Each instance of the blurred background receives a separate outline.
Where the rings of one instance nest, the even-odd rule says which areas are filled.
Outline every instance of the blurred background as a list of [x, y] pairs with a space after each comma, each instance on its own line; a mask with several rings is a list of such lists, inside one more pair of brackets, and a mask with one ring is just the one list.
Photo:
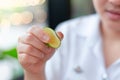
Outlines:
[[92, 3], [92, 0], [0, 0], [0, 80], [23, 80], [24, 75], [23, 72], [22, 68], [18, 62], [17, 59], [17, 54], [16, 49], [18, 36], [24, 34], [27, 29], [32, 26], [36, 25], [39, 27], [49, 26], [50, 27], [54, 29], [60, 23], [66, 20], [80, 16], [88, 15], [94, 13], [95, 13]]

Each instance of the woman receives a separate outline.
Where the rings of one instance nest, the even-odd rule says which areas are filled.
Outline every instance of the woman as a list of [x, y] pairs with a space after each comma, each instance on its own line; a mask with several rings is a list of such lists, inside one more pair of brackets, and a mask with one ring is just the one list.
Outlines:
[[[58, 35], [62, 41], [61, 47], [60, 48], [56, 50], [53, 48], [47, 46], [43, 43], [47, 43], [49, 39], [49, 37], [41, 28], [37, 27], [33, 27], [29, 29], [27, 33], [19, 38], [18, 53], [18, 55], [19, 61], [24, 69], [25, 76], [25, 80], [120, 80], [120, 75], [119, 77], [120, 71], [120, 20], [120, 0], [93, 0], [94, 6], [96, 10], [97, 14], [74, 19], [62, 23], [57, 27]], [[63, 35], [64, 33], [64, 37], [63, 39]], [[58, 32], [61, 31], [63, 32]]]

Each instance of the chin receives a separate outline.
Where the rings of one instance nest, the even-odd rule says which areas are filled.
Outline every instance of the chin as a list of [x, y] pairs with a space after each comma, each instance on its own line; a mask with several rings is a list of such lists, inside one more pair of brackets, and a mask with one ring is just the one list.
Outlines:
[[109, 19], [105, 19], [105, 16], [103, 20], [102, 18], [103, 24], [104, 25], [102, 26], [107, 27], [112, 30], [119, 31], [120, 31], [120, 21], [113, 21]]
[[108, 26], [119, 29], [120, 27], [120, 18], [116, 17], [118, 18], [114, 17], [116, 18], [112, 18], [107, 15], [103, 17], [103, 19], [106, 25], [110, 25]]
[[107, 24], [107, 25], [111, 30], [120, 31], [120, 24], [119, 24], [112, 22], [110, 23]]
[[111, 29], [118, 32], [119, 31], [120, 33], [120, 26], [118, 27], [119, 26], [114, 26], [112, 27], [111, 28]]

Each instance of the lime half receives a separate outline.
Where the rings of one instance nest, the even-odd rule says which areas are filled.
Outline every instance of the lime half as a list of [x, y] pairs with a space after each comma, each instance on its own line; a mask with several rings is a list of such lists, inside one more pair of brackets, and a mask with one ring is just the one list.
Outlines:
[[59, 38], [54, 30], [48, 27], [44, 27], [46, 28], [43, 28], [44, 32], [48, 34], [50, 38], [47, 44], [49, 46], [54, 48], [58, 48], [60, 46], [61, 42]]

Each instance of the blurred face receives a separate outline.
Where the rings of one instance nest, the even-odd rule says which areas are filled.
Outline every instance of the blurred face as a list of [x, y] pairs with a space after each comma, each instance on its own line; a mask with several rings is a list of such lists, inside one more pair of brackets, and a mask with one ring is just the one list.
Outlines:
[[111, 26], [113, 30], [113, 28], [118, 30], [119, 29], [120, 31], [120, 0], [93, 0], [93, 3], [96, 10], [99, 15], [100, 15], [102, 24], [104, 27], [108, 27], [111, 28]]

